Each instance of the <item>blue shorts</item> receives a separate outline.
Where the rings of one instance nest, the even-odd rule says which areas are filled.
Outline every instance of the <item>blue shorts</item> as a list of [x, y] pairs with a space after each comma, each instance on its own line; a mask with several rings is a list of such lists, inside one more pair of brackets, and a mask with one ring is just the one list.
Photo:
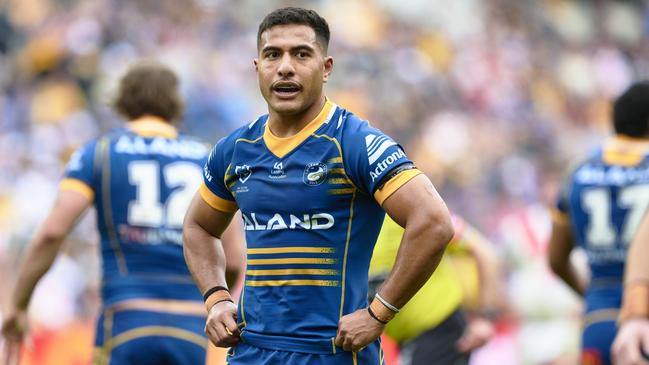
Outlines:
[[339, 351], [334, 354], [318, 354], [275, 350], [259, 348], [243, 342], [232, 348], [228, 351], [227, 362], [228, 365], [371, 365], [385, 365], [382, 348], [379, 341], [375, 341], [360, 352], [356, 353], [344, 351]]
[[586, 365], [612, 365], [610, 349], [615, 337], [617, 331], [616, 322], [612, 320], [605, 320], [591, 323], [586, 325], [582, 335], [582, 343], [581, 364]]
[[144, 310], [126, 310], [115, 312], [106, 309], [101, 315], [97, 324], [94, 359], [92, 365], [146, 365], [150, 364], [187, 365], [204, 364], [205, 360], [208, 341], [204, 333], [205, 318], [201, 316], [148, 311]]

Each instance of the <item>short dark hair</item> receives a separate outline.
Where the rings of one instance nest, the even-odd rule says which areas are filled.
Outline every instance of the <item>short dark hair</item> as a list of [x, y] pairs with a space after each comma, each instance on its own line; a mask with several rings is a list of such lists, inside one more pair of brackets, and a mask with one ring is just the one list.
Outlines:
[[131, 120], [147, 115], [157, 116], [168, 122], [173, 122], [181, 116], [184, 107], [183, 102], [178, 90], [179, 82], [177, 75], [168, 67], [159, 63], [151, 61], [140, 61], [129, 68], [125, 75], [121, 78], [117, 97], [114, 103], [114, 108], [125, 117]]
[[326, 54], [330, 38], [330, 32], [328, 24], [325, 19], [320, 16], [316, 11], [307, 9], [292, 7], [287, 7], [275, 10], [267, 15], [265, 17], [259, 26], [257, 37], [257, 47], [259, 48], [261, 44], [261, 37], [263, 32], [275, 26], [282, 25], [305, 25], [311, 27], [314, 31], [316, 35], [316, 39], [320, 44], [323, 50]]
[[633, 137], [646, 137], [649, 133], [649, 81], [643, 81], [632, 84], [615, 102], [613, 108], [613, 117], [615, 132], [621, 134]]

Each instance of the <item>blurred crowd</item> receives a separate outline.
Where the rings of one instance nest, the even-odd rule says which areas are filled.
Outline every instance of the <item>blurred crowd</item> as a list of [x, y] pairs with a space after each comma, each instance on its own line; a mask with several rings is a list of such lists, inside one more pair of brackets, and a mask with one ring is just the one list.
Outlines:
[[[495, 339], [475, 361], [481, 363], [520, 363], [538, 364], [573, 360], [577, 350], [579, 305], [577, 299], [551, 276], [545, 266], [545, 249], [550, 223], [547, 207], [552, 205], [566, 168], [609, 133], [610, 101], [632, 81], [649, 77], [649, 10], [644, 1], [392, 0], [235, 1], [231, 0], [0, 0], [0, 304], [5, 305], [22, 250], [54, 199], [58, 181], [69, 155], [84, 142], [122, 122], [110, 107], [117, 80], [132, 61], [149, 56], [169, 65], [179, 74], [186, 103], [181, 129], [210, 143], [264, 112], [266, 106], [258, 91], [252, 60], [256, 55], [256, 34], [259, 21], [270, 9], [292, 5], [314, 8], [329, 21], [333, 38], [328, 52], [335, 58], [334, 73], [326, 88], [328, 97], [394, 137], [423, 171], [431, 177], [451, 209], [484, 231], [495, 242], [507, 266], [513, 321], [502, 326], [504, 335]], [[96, 291], [98, 263], [92, 217], [86, 217], [66, 247], [66, 253], [36, 292], [31, 309], [34, 325], [44, 333], [81, 326], [91, 339], [93, 319], [98, 303]], [[539, 294], [538, 285], [552, 288], [550, 293]], [[546, 346], [552, 336], [561, 338]]]

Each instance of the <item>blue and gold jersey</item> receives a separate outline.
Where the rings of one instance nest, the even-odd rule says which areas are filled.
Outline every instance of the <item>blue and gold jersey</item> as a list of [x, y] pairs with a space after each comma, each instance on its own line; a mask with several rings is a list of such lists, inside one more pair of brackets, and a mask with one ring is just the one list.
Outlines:
[[621, 297], [625, 259], [628, 247], [643, 215], [649, 205], [649, 142], [618, 136], [606, 142], [587, 159], [574, 169], [557, 205], [558, 211], [556, 219], [569, 220], [576, 243], [584, 249], [587, 254], [592, 276], [591, 283], [586, 294], [587, 312], [605, 308], [619, 308]]
[[278, 138], [269, 131], [267, 114], [239, 129], [216, 144], [204, 169], [204, 183], [199, 190], [203, 199], [215, 209], [227, 212], [241, 210], [246, 234], [247, 246], [247, 268], [244, 289], [240, 297], [239, 320], [245, 325], [242, 336], [243, 340], [257, 347], [311, 353], [336, 353], [333, 342], [340, 317], [367, 306], [368, 266], [384, 215], [381, 205], [387, 197], [420, 172], [412, 167], [402, 148], [390, 138], [349, 112], [328, 101], [319, 115], [294, 137]]
[[193, 281], [185, 263], [182, 250], [182, 224], [187, 207], [202, 181], [202, 168], [210, 151], [207, 146], [189, 137], [179, 136], [172, 126], [156, 119], [146, 118], [128, 124], [127, 128], [118, 129], [85, 145], [72, 156], [60, 188], [78, 191], [94, 201], [97, 212], [97, 223], [101, 239], [102, 271], [102, 297], [105, 306], [122, 300], [134, 298], [151, 298], [201, 301], [201, 296]]

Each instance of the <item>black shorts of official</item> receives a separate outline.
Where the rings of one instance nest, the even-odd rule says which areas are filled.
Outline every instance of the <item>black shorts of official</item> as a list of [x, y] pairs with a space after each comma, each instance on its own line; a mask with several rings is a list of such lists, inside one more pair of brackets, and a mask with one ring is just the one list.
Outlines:
[[460, 310], [456, 310], [455, 312], [433, 329], [424, 332], [414, 339], [406, 342], [401, 345], [400, 352], [401, 365], [466, 365], [469, 361], [470, 353], [459, 353], [456, 348], [456, 342], [460, 339], [464, 332], [467, 324], [464, 313]]

